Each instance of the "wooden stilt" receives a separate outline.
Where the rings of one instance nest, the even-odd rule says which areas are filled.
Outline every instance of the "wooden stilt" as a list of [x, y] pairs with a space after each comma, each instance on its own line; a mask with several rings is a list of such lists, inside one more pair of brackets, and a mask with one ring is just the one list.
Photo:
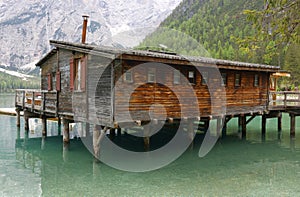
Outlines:
[[222, 129], [222, 136], [223, 138], [226, 137], [227, 133], [227, 119], [225, 116], [224, 121]]
[[295, 115], [291, 113], [290, 114], [290, 136], [293, 137], [295, 136], [295, 128], [296, 124], [295, 119]]
[[193, 149], [194, 143], [193, 144], [194, 134], [194, 120], [192, 119], [188, 119], [187, 128], [188, 137], [191, 143], [190, 144], [190, 148]]
[[114, 140], [114, 139], [116, 135], [114, 127], [113, 129], [112, 127], [109, 131], [109, 136], [110, 140]]
[[63, 119], [63, 142], [67, 144], [68, 144], [70, 140], [69, 135], [69, 124], [71, 122], [67, 119]]
[[122, 135], [121, 130], [121, 128], [119, 126], [117, 129], [117, 136], [121, 136]]
[[144, 141], [144, 149], [145, 151], [149, 151], [150, 149], [150, 136], [151, 126], [148, 124], [149, 125], [145, 125], [144, 128], [144, 139], [143, 137]]
[[62, 118], [58, 117], [58, 135], [61, 135], [61, 119]]
[[278, 131], [282, 131], [282, 114], [280, 111], [278, 118]]
[[90, 125], [91, 124], [87, 123], [85, 125], [85, 137], [90, 137]]
[[244, 115], [242, 116], [241, 117], [241, 124], [242, 134], [242, 138], [245, 138], [246, 136], [246, 116]]
[[266, 115], [264, 115], [266, 114], [262, 115], [262, 134], [264, 135], [266, 132]]
[[29, 117], [28, 116], [24, 114], [25, 126], [25, 131], [29, 131]]
[[204, 124], [205, 130], [204, 132], [206, 133], [208, 131], [210, 123], [210, 119], [207, 119]]
[[47, 120], [46, 116], [43, 116], [42, 119], [42, 135], [43, 137], [47, 137]]
[[105, 135], [107, 128], [102, 128], [101, 126], [97, 125], [94, 126], [93, 135], [93, 141], [94, 157], [97, 159], [101, 158], [100, 157], [100, 145], [102, 140], [105, 136]]
[[20, 110], [18, 109], [16, 109], [17, 119], [17, 123], [16, 123], [18, 128], [20, 128]]
[[217, 126], [216, 129], [218, 138], [221, 134], [221, 129], [222, 123], [221, 125], [222, 121], [221, 123], [222, 120], [221, 117], [218, 117], [217, 120]]

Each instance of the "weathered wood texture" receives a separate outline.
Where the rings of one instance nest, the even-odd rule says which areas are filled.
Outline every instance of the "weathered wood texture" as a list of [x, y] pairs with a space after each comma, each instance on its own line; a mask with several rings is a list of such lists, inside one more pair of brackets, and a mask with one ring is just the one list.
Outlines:
[[[218, 69], [204, 65], [198, 69], [192, 66], [177, 65], [169, 64], [170, 68], [160, 68], [158, 63], [149, 64], [145, 65], [143, 61], [137, 61], [123, 60], [122, 65], [115, 69], [115, 83], [117, 87], [115, 90], [115, 117], [118, 122], [134, 120], [149, 120], [154, 116], [159, 119], [165, 117], [178, 118], [199, 116], [206, 117], [213, 115], [217, 116], [224, 115], [231, 115], [260, 112], [267, 108], [268, 98], [268, 83], [269, 73], [254, 71], [246, 71]], [[181, 74], [180, 83], [174, 85], [173, 70], [175, 69], [179, 70]], [[155, 72], [155, 83], [148, 83], [148, 70], [154, 68]], [[195, 82], [191, 85], [187, 80], [189, 71], [195, 71]], [[239, 86], [235, 86], [235, 74], [241, 74], [241, 81]], [[124, 75], [131, 69], [132, 77], [132, 81], [126, 81]], [[226, 73], [227, 77], [227, 84], [222, 86], [221, 73]], [[254, 86], [254, 75], [259, 75], [259, 81], [258, 86]], [[204, 73], [208, 73], [208, 77], [207, 84], [203, 83], [203, 77]], [[201, 113], [197, 115], [197, 107]], [[160, 107], [150, 107], [160, 105]], [[144, 66], [139, 68], [140, 64]]]
[[112, 98], [113, 100], [112, 88], [113, 84], [112, 79], [112, 60], [108, 58], [97, 56], [91, 55], [88, 59], [87, 65], [88, 65], [87, 75], [88, 81], [87, 79], [88, 102], [88, 118], [90, 122], [98, 124], [98, 125], [111, 126], [113, 125], [113, 107]]

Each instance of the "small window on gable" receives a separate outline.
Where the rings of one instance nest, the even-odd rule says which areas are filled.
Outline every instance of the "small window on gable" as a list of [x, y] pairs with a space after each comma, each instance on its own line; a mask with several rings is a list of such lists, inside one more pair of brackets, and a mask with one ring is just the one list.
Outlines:
[[123, 77], [124, 75], [124, 78], [123, 78], [125, 82], [131, 82], [129, 83], [133, 82], [133, 76], [131, 75], [133, 75], [132, 71], [128, 70], [124, 73]]
[[221, 73], [222, 80], [221, 83], [222, 86], [227, 86], [227, 73]]
[[202, 76], [202, 83], [201, 81], [202, 85], [207, 85], [208, 79], [208, 72], [204, 71], [205, 72], [201, 72]]
[[176, 84], [180, 84], [180, 71], [176, 69], [174, 69], [173, 76], [173, 83]]
[[235, 86], [237, 87], [241, 85], [241, 74], [236, 73], [235, 76]]
[[155, 72], [155, 68], [149, 68], [148, 71], [148, 82], [150, 83], [154, 83], [156, 80]]
[[254, 87], [258, 87], [259, 85], [259, 76], [260, 75], [256, 74], [254, 76]]
[[196, 80], [195, 82], [195, 72], [193, 71], [188, 71], [188, 80], [191, 84], [195, 84]]

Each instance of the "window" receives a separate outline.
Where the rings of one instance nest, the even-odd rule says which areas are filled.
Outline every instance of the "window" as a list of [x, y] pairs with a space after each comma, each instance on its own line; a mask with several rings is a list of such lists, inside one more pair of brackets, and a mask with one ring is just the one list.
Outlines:
[[188, 71], [188, 79], [190, 83], [195, 84], [195, 72], [193, 71]]
[[221, 73], [222, 80], [221, 83], [222, 86], [227, 86], [227, 73]]
[[156, 81], [155, 74], [155, 68], [149, 68], [148, 73], [148, 82], [150, 83], [154, 83]]
[[81, 59], [75, 59], [75, 63], [74, 72], [75, 76], [74, 77], [74, 90], [80, 90], [81, 78]]
[[180, 71], [176, 69], [175, 68], [173, 74], [174, 74], [173, 78], [174, 84], [180, 84]]
[[202, 85], [207, 85], [208, 79], [208, 72], [204, 71], [205, 72], [201, 72], [202, 76], [202, 83], [201, 81]]
[[133, 82], [132, 71], [127, 70], [124, 74], [124, 81], [127, 82]]
[[241, 75], [239, 74], [235, 74], [235, 85], [236, 87], [241, 85]]
[[254, 86], [257, 87], [259, 86], [259, 76], [260, 75], [256, 74], [254, 76]]
[[81, 91], [85, 90], [86, 80], [86, 63], [87, 57], [83, 57], [81, 58], [71, 59], [70, 62], [70, 89], [73, 90], [81, 90]]

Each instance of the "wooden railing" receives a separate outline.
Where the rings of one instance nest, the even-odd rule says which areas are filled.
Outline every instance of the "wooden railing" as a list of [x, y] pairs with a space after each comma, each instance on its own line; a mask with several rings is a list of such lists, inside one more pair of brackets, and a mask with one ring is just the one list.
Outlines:
[[33, 111], [41, 112], [45, 112], [57, 114], [58, 112], [57, 92], [56, 91], [52, 91], [32, 90], [20, 90], [20, 89], [15, 91], [15, 106], [19, 108], [26, 109]]
[[282, 91], [278, 92], [270, 92], [269, 103], [269, 109], [282, 109], [284, 110], [290, 108], [299, 108], [300, 110], [300, 91]]

